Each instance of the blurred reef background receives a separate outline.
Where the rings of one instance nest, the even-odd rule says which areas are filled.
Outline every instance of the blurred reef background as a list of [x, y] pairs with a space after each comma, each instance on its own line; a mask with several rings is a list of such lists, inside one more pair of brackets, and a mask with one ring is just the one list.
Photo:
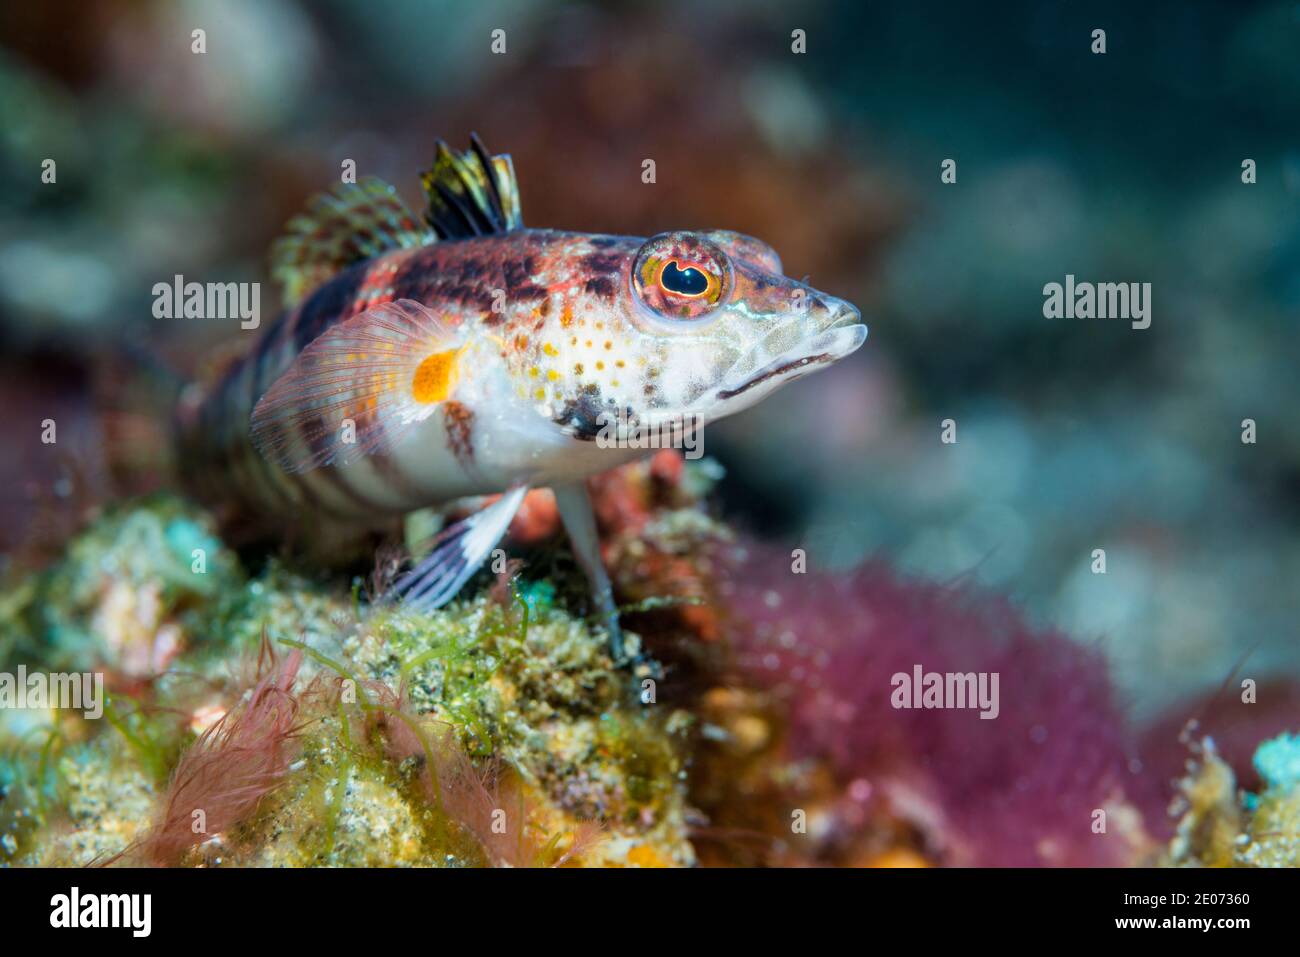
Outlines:
[[[355, 863], [1296, 863], [1296, 739], [1300, 726], [1300, 229], [1300, 8], [1290, 2], [1089, 5], [817, 2], [613, 3], [230, 0], [221, 1], [6, 4], [0, 15], [0, 393], [9, 426], [0, 471], [0, 667], [107, 668], [118, 703], [113, 730], [6, 723], [0, 856], [29, 863], [84, 863], [128, 846], [156, 862]], [[471, 130], [514, 159], [529, 225], [643, 235], [679, 227], [736, 228], [772, 243], [790, 273], [859, 305], [872, 332], [864, 350], [705, 435], [705, 465], [659, 456], [601, 483], [606, 554], [658, 673], [659, 700], [647, 709], [637, 675], [611, 668], [567, 586], [572, 571], [542, 500], [514, 536], [524, 565], [425, 621], [368, 618], [349, 581], [323, 578], [289, 556], [236, 555], [203, 513], [167, 494], [165, 413], [136, 415], [139, 355], [187, 374], [244, 334], [234, 322], [153, 319], [151, 287], [161, 280], [262, 281], [264, 314], [276, 307], [265, 267], [268, 244], [348, 158], [413, 198], [437, 136], [463, 147]], [[228, 845], [177, 850], [158, 840], [170, 775], [215, 714], [252, 713], [267, 680], [305, 726], [255, 770], [267, 796], [255, 809], [231, 807]], [[936, 670], [1002, 670], [1001, 718], [890, 709], [888, 676], [920, 660]], [[1065, 278], [1153, 283], [1153, 325], [1044, 319], [1042, 286]], [[340, 666], [401, 714], [435, 719], [412, 737], [402, 719], [339, 701]], [[482, 813], [506, 794], [527, 820], [528, 841], [502, 847]], [[212, 557], [201, 585], [183, 560], [198, 541]], [[1092, 808], [1110, 808], [1107, 839], [1086, 830]], [[804, 548], [812, 573], [790, 578], [792, 548]], [[809, 813], [809, 833], [791, 835], [792, 808]], [[1107, 30], [1107, 54], [1089, 52], [1092, 29]], [[791, 30], [807, 30], [807, 54], [790, 53]], [[958, 161], [957, 184], [939, 182], [943, 159]], [[958, 443], [940, 443], [941, 420], [956, 420]], [[41, 444], [43, 420], [58, 421], [58, 444]], [[1258, 683], [1258, 703], [1240, 703], [1244, 678]], [[207, 53], [190, 52], [195, 27], [207, 30]], [[1241, 183], [1244, 158], [1258, 163], [1258, 183]], [[656, 159], [657, 183], [641, 183], [643, 159]], [[508, 34], [504, 56], [488, 49], [495, 28]], [[1245, 418], [1257, 421], [1257, 444], [1240, 441]], [[1092, 573], [1095, 548], [1107, 550], [1107, 574]], [[41, 182], [45, 159], [57, 160], [57, 183]], [[282, 641], [307, 641], [328, 663]]]

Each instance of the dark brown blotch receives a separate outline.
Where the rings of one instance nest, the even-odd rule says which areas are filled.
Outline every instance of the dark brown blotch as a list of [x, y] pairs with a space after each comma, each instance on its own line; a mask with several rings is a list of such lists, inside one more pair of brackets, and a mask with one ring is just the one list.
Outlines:
[[607, 277], [602, 276], [593, 278], [588, 280], [585, 285], [586, 292], [599, 298], [607, 300], [613, 299], [616, 293], [617, 287], [613, 280]]
[[619, 272], [624, 258], [616, 254], [596, 251], [587, 254], [581, 258], [580, 263], [582, 270], [590, 274], [610, 274]]
[[452, 400], [444, 402], [443, 408], [444, 420], [449, 447], [460, 463], [467, 466], [472, 464], [475, 456], [473, 438], [474, 413], [465, 404]]

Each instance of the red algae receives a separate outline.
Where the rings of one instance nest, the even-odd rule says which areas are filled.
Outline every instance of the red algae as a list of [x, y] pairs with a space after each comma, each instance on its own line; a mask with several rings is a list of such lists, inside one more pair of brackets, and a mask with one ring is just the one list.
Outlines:
[[[725, 632], [744, 682], [771, 693], [783, 711], [788, 759], [823, 764], [851, 800], [910, 822], [920, 834], [922, 849], [932, 860], [953, 865], [1117, 865], [1134, 862], [1146, 846], [1139, 809], [1157, 808], [1113, 694], [1102, 655], [1054, 631], [1032, 629], [1008, 601], [965, 584], [944, 585], [902, 578], [881, 562], [870, 562], [849, 574], [795, 573], [789, 554], [750, 545], [726, 550], [719, 565], [726, 571], [718, 592], [728, 613]], [[973, 708], [896, 708], [895, 675], [912, 675], [918, 665], [926, 672], [999, 675], [997, 717], [986, 721]]]
[[160, 816], [138, 848], [145, 859], [160, 865], [176, 865], [193, 846], [222, 833], [249, 817], [270, 792], [281, 784], [294, 754], [293, 744], [298, 729], [299, 702], [292, 689], [303, 657], [296, 649], [269, 670], [252, 689], [247, 702], [228, 712], [206, 729], [180, 759], [167, 790]]

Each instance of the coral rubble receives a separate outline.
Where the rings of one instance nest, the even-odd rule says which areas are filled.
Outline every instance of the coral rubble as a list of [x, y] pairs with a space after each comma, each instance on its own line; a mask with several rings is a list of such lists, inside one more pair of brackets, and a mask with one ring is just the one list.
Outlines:
[[[682, 749], [688, 716], [641, 703], [632, 675], [613, 668], [602, 635], [558, 606], [547, 584], [495, 588], [427, 615], [381, 605], [365, 610], [354, 592], [271, 563], [246, 577], [236, 557], [211, 538], [201, 514], [170, 498], [138, 503], [100, 520], [71, 542], [63, 560], [31, 581], [5, 623], [33, 667], [105, 669], [113, 674], [104, 722], [67, 712], [0, 711], [0, 735], [9, 753], [3, 764], [0, 855], [12, 864], [75, 865], [98, 861], [249, 865], [690, 864]], [[154, 667], [122, 670], [123, 648], [156, 648], [165, 636], [174, 653]], [[195, 547], [207, 550], [206, 566], [190, 564]], [[139, 614], [141, 596], [150, 596], [147, 614]]]
[[[1244, 792], [1209, 738], [1198, 741], [1168, 818], [1169, 784], [1125, 719], [1100, 654], [1058, 633], [1033, 627], [1007, 602], [965, 583], [938, 584], [902, 577], [878, 560], [838, 575], [807, 567], [804, 554], [758, 543], [710, 514], [707, 502], [718, 467], [664, 452], [595, 480], [596, 510], [637, 665], [614, 667], [602, 632], [584, 618], [585, 587], [568, 554], [554, 547], [557, 518], [547, 495], [534, 495], [516, 526], [507, 569], [481, 573], [447, 608], [427, 613], [368, 597], [384, 576], [319, 571], [300, 557], [235, 554], [203, 511], [166, 495], [121, 504], [92, 519], [49, 567], [12, 576], [0, 605], [3, 665], [105, 675], [103, 719], [75, 710], [0, 708], [0, 863], [23, 865], [341, 866], [1054, 865], [1295, 866], [1300, 819], [1300, 738], [1281, 734], [1256, 749], [1257, 793]], [[893, 685], [914, 671], [1000, 676], [1001, 699], [992, 710], [899, 707]]]
[[1182, 866], [1243, 867], [1300, 867], [1300, 737], [1283, 734], [1259, 744], [1253, 760], [1263, 786], [1258, 793], [1240, 790], [1231, 767], [1219, 756], [1213, 738], [1192, 739], [1188, 742], [1192, 755], [1171, 810], [1178, 816], [1177, 828], [1167, 856], [1167, 863]]

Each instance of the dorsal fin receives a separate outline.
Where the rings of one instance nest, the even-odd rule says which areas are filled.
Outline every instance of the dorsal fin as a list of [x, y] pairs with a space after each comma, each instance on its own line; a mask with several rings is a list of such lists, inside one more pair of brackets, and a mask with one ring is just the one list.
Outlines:
[[272, 275], [281, 285], [285, 306], [292, 307], [314, 289], [351, 264], [396, 249], [409, 248], [434, 242], [434, 234], [409, 211], [392, 186], [375, 177], [366, 177], [355, 184], [344, 184], [332, 191], [315, 196], [306, 212], [289, 221], [286, 234], [273, 244], [271, 252]]
[[471, 149], [456, 155], [443, 140], [438, 140], [433, 166], [420, 177], [430, 202], [424, 218], [441, 239], [458, 239], [513, 230], [523, 226], [516, 180], [509, 155], [491, 156], [476, 135], [471, 134]]

